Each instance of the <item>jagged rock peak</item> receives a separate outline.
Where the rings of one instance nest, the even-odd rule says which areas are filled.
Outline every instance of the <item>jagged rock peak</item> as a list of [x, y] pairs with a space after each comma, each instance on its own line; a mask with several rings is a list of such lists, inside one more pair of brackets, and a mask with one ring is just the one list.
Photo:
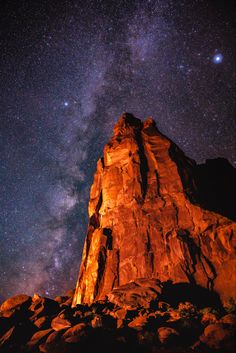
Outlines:
[[223, 300], [235, 296], [235, 255], [234, 246], [236, 230], [236, 222], [201, 207], [197, 202], [199, 192], [195, 178], [196, 163], [190, 159], [169, 139], [157, 130], [154, 119], [150, 118], [143, 122], [126, 112], [120, 118], [114, 129], [114, 135], [104, 148], [104, 155], [98, 162], [90, 194], [89, 207], [89, 223], [87, 236], [85, 242], [80, 271], [73, 303], [91, 303], [96, 300], [106, 298], [114, 289], [125, 285], [131, 281], [140, 281], [140, 279], [156, 279], [162, 282], [171, 280], [175, 283], [183, 282], [217, 291]]
[[141, 120], [135, 117], [134, 116], [133, 114], [126, 112], [124, 112], [118, 120], [118, 121], [115, 126], [115, 129], [121, 127], [125, 127], [132, 126], [140, 129], [142, 126], [143, 125]]
[[153, 127], [156, 128], [156, 124], [155, 120], [151, 117], [149, 117], [143, 122], [139, 119], [135, 117], [130, 113], [125, 112], [122, 115], [119, 119], [114, 128], [114, 134], [115, 136], [120, 135], [126, 130], [131, 128], [132, 129], [140, 131], [149, 127]]

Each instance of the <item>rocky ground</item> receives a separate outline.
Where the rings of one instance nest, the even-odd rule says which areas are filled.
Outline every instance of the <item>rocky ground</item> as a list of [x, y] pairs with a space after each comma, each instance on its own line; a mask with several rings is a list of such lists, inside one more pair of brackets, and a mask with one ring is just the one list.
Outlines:
[[99, 301], [90, 305], [81, 305], [71, 308], [72, 299], [74, 294], [72, 290], [64, 296], [57, 297], [53, 300], [48, 298], [43, 298], [36, 294], [32, 297], [25, 295], [18, 295], [7, 300], [0, 307], [0, 353], [42, 352], [47, 353], [67, 353], [78, 352], [89, 353], [93, 352], [110, 353], [123, 353], [127, 352], [148, 353], [168, 353], [177, 352], [182, 353], [235, 352], [234, 332], [236, 323], [235, 307], [233, 303], [226, 308], [222, 307], [214, 308], [210, 307], [200, 308], [188, 302], [181, 302], [173, 307], [165, 301], [152, 300], [144, 306], [123, 304], [115, 304], [108, 301]]

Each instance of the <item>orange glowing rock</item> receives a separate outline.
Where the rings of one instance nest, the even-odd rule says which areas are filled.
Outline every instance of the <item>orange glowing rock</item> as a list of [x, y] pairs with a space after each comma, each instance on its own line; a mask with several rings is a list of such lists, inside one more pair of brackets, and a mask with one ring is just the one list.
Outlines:
[[124, 114], [119, 120], [114, 129], [114, 135], [104, 149], [104, 156], [98, 162], [93, 184], [91, 188], [89, 206], [89, 223], [73, 305], [80, 303], [91, 303], [96, 300], [104, 299], [113, 289], [139, 279], [157, 279], [163, 282], [171, 279], [174, 283], [187, 282], [218, 292], [223, 301], [236, 296], [235, 286], [236, 274], [235, 267], [236, 259], [234, 250], [235, 244], [236, 223], [230, 219], [201, 207], [197, 198], [198, 192], [195, 180], [196, 163], [185, 156], [183, 152], [169, 139], [160, 133], [153, 119], [149, 118], [143, 123], [130, 114]]

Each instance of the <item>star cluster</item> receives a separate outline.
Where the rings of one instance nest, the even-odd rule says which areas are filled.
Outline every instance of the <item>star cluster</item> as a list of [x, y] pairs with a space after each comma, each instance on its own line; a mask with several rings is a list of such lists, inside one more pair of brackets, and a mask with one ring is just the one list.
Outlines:
[[177, 143], [186, 154], [200, 162], [207, 158], [226, 157], [236, 166], [235, 75], [234, 31], [233, 24], [234, 12], [230, 2], [203, 0], [97, 1], [33, 1], [8, 2], [1, 8], [0, 39], [1, 47], [0, 70], [1, 79], [0, 136], [1, 164], [0, 203], [1, 207], [0, 222], [0, 299], [21, 292], [32, 294], [36, 292], [53, 297], [75, 286], [87, 224], [87, 204], [92, 177], [99, 157], [117, 119], [123, 111], [127, 111], [142, 119], [150, 115], [156, 119], [159, 129]]

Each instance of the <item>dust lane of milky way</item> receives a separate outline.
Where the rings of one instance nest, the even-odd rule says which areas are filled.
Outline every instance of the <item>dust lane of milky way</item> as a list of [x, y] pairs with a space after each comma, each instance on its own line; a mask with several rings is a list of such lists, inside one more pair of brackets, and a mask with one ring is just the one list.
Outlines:
[[76, 1], [50, 2], [44, 0], [27, 2], [9, 2], [1, 7], [0, 40], [1, 49], [0, 68], [1, 81], [0, 148], [1, 152], [0, 215], [0, 289], [0, 300], [18, 292], [35, 293], [52, 296], [74, 287], [87, 225], [87, 203], [89, 190], [98, 157], [102, 154], [102, 149], [112, 132], [112, 128], [122, 111], [129, 111], [141, 119], [151, 115], [156, 119], [159, 129], [173, 140], [191, 157], [201, 163], [206, 158], [225, 157], [236, 165], [234, 93], [235, 89], [233, 8], [231, 2], [215, 1], [125, 1]]

